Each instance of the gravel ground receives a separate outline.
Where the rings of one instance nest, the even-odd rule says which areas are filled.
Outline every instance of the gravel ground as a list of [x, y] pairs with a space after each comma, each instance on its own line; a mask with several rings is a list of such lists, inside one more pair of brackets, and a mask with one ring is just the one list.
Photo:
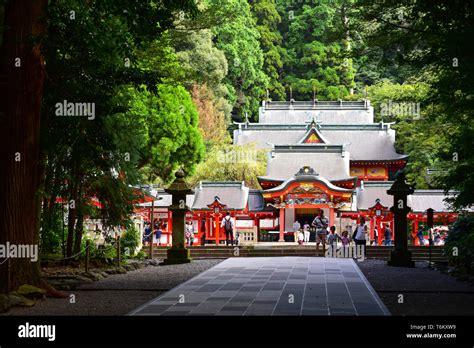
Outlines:
[[158, 296], [162, 293], [189, 279], [223, 261], [222, 259], [200, 259], [188, 264], [161, 266], [150, 266], [124, 274], [112, 275], [107, 278], [94, 283], [80, 286], [76, 290], [66, 293], [75, 295], [75, 303], [70, 303], [70, 299], [57, 299], [49, 298], [43, 301], [39, 301], [35, 306], [27, 308], [23, 307], [15, 307], [3, 315], [125, 315], [132, 310]]
[[[467, 282], [458, 281], [453, 277], [435, 270], [429, 269], [427, 262], [416, 262], [416, 268], [391, 267], [386, 265], [386, 261], [369, 259], [357, 264], [393, 315], [474, 315], [474, 287]], [[399, 303], [399, 294], [403, 295], [403, 303]]]
[[[164, 266], [150, 266], [120, 275], [112, 275], [107, 278], [91, 284], [84, 285], [69, 293], [75, 295], [76, 303], [70, 303], [69, 298], [63, 299], [48, 299], [44, 301], [40, 301], [33, 307], [28, 308], [16, 307], [1, 315], [123, 315], [185, 281], [221, 262], [222, 258], [194, 260], [191, 264]], [[387, 266], [386, 261], [369, 259], [357, 264], [393, 315], [474, 315], [474, 287], [466, 282], [457, 281], [454, 277], [428, 268], [427, 262], [417, 262], [415, 268], [404, 268]], [[403, 295], [403, 303], [398, 303], [400, 294]]]

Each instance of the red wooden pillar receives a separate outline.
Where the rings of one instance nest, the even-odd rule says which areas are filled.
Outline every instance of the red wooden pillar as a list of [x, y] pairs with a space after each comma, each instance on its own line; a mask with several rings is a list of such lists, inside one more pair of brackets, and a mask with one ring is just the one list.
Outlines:
[[206, 231], [207, 239], [211, 239], [213, 235], [213, 232], [211, 224], [212, 223], [211, 218], [210, 216], [206, 216]]
[[168, 226], [167, 233], [168, 231], [167, 240], [167, 245], [172, 245], [172, 221], [173, 219], [172, 212], [168, 210]]
[[382, 238], [384, 234], [384, 223], [381, 219], [380, 221], [378, 230], [377, 245], [381, 245], [382, 243]]
[[254, 224], [256, 228], [255, 231], [256, 229], [256, 236], [255, 236], [257, 241], [258, 241], [259, 231], [259, 219], [257, 215], [255, 215], [254, 220]]
[[280, 208], [279, 222], [280, 226], [279, 242], [284, 242], [284, 238], [285, 222], [285, 210], [284, 208]]
[[370, 224], [370, 240], [373, 240], [374, 238], [374, 229], [376, 221], [375, 217], [371, 217]]
[[330, 227], [334, 225], [334, 209], [335, 208], [331, 207], [329, 209], [329, 227]]
[[219, 237], [220, 227], [219, 214], [215, 214], [215, 235], [216, 245], [219, 245]]
[[200, 214], [197, 214], [197, 244], [200, 244], [201, 240], [201, 219]]

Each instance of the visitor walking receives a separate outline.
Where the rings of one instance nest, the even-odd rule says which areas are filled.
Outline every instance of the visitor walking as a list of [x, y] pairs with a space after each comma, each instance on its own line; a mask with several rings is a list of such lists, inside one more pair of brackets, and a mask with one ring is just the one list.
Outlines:
[[321, 209], [319, 212], [319, 216], [318, 216], [313, 220], [312, 225], [317, 228], [316, 229], [316, 247], [317, 251], [319, 248], [319, 244], [322, 243], [324, 251], [325, 247], [327, 231], [327, 228], [329, 223], [328, 219], [324, 216], [324, 211]]
[[311, 227], [307, 224], [305, 224], [304, 227], [304, 243], [308, 243], [310, 238], [310, 234], [309, 227]]
[[362, 253], [365, 257], [366, 236], [367, 234], [367, 227], [365, 224], [365, 219], [364, 217], [360, 217], [360, 222], [356, 229], [354, 233], [354, 239], [356, 246], [361, 244], [362, 248]]
[[156, 236], [156, 240], [157, 240], [159, 246], [161, 246], [161, 238], [163, 230], [162, 231], [163, 225], [163, 223], [161, 219], [155, 224], [155, 231], [154, 231]]
[[384, 244], [385, 246], [389, 246], [391, 245], [392, 235], [392, 231], [389, 224], [388, 223], [385, 225], [384, 232]]
[[187, 241], [187, 245], [190, 246], [192, 246], [194, 241], [194, 227], [192, 221], [188, 221], [186, 222], [185, 231], [185, 236]]
[[332, 248], [335, 245], [337, 245], [337, 239], [338, 237], [336, 233], [335, 234], [336, 229], [336, 225], [335, 227], [334, 225], [330, 227], [330, 233], [328, 237], [328, 243]]
[[226, 245], [229, 245], [229, 241], [228, 240], [230, 239], [232, 247], [234, 243], [233, 234], [234, 228], [234, 224], [233, 220], [230, 215], [230, 212], [227, 212], [226, 215], [222, 221], [221, 225], [224, 229], [226, 237]]
[[298, 234], [298, 243], [299, 245], [303, 245], [304, 241], [304, 234], [302, 230], [300, 230]]
[[378, 239], [378, 228], [376, 225], [374, 228], [374, 238], [372, 242], [373, 245], [377, 245]]
[[150, 238], [152, 231], [151, 233], [151, 228], [149, 223], [146, 223], [144, 230], [143, 239], [143, 243], [145, 244], [146, 242], [149, 246], [150, 239], [152, 238]]
[[417, 237], [419, 242], [419, 245], [422, 246], [424, 245], [424, 228], [421, 224], [421, 226], [419, 226], [419, 229], [417, 233]]
[[293, 225], [294, 234], [293, 232], [294, 240], [294, 241], [297, 245], [298, 243], [298, 235], [301, 228], [301, 225], [298, 220], [295, 220], [294, 224]]
[[346, 230], [342, 232], [342, 236], [340, 238], [342, 245], [344, 258], [348, 256], [348, 249], [350, 241], [349, 234], [350, 233]]

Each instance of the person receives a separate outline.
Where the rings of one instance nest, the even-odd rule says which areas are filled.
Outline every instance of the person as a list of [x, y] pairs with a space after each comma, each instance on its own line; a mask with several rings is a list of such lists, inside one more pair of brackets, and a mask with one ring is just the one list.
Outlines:
[[194, 227], [192, 221], [186, 221], [185, 232], [185, 238], [186, 236], [187, 244], [188, 246], [192, 246], [194, 241]]
[[226, 237], [226, 245], [230, 244], [228, 242], [230, 236], [231, 245], [233, 246], [234, 242], [233, 236], [234, 224], [233, 220], [230, 215], [230, 212], [227, 212], [226, 215], [222, 221], [221, 225], [224, 229]]
[[419, 226], [418, 233], [417, 231], [417, 236], [419, 243], [420, 246], [423, 246], [424, 244], [424, 228], [423, 226]]
[[300, 230], [298, 234], [298, 243], [299, 245], [303, 245], [304, 241], [304, 234], [302, 230]]
[[323, 251], [324, 250], [326, 241], [327, 229], [329, 223], [328, 219], [324, 216], [324, 211], [321, 209], [319, 212], [319, 216], [318, 216], [313, 220], [312, 225], [317, 228], [316, 235], [316, 247], [317, 251], [319, 248], [319, 244], [322, 243], [323, 247]]
[[335, 234], [336, 229], [336, 225], [335, 227], [334, 225], [330, 227], [330, 233], [328, 237], [328, 244], [332, 246], [337, 242], [337, 237], [338, 237], [336, 233]]
[[374, 228], [374, 238], [372, 242], [373, 245], [377, 245], [378, 237], [378, 228], [376, 225]]
[[155, 228], [156, 240], [158, 241], [158, 245], [161, 246], [161, 237], [163, 230], [162, 231], [163, 225], [163, 223], [161, 219], [156, 223], [155, 224]]
[[309, 242], [310, 234], [309, 227], [311, 227], [307, 224], [305, 224], [303, 229], [304, 233], [304, 243], [308, 243]]
[[146, 223], [144, 230], [143, 241], [143, 242], [145, 245], [145, 241], [149, 246], [150, 237], [151, 233], [151, 228], [149, 223]]
[[294, 234], [293, 232], [294, 239], [294, 242], [298, 244], [298, 235], [301, 228], [301, 225], [298, 220], [295, 220], [294, 224], [293, 225]]
[[342, 244], [343, 252], [344, 250], [344, 254], [345, 258], [348, 254], [348, 249], [350, 241], [349, 234], [348, 230], [346, 230], [342, 232], [342, 236], [340, 238]]
[[441, 238], [439, 230], [437, 231], [436, 232], [434, 236], [434, 245], [440, 245], [441, 241]]
[[202, 246], [204, 246], [206, 241], [206, 223], [204, 219], [202, 220], [201, 221], [201, 229], [202, 233], [201, 235], [201, 239], [200, 241]]
[[362, 248], [362, 252], [364, 256], [365, 255], [366, 237], [367, 231], [367, 227], [365, 224], [365, 219], [364, 217], [360, 217], [360, 222], [355, 231], [355, 235], [353, 239], [354, 239], [356, 246], [361, 244]]
[[386, 246], [390, 246], [391, 244], [392, 236], [392, 232], [389, 224], [386, 224], [384, 230], [384, 245]]

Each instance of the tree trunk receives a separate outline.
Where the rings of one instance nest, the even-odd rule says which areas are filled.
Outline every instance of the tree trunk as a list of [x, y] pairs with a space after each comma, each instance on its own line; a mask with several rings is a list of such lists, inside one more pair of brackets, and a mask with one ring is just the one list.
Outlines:
[[84, 205], [82, 185], [81, 186], [80, 190], [79, 188], [79, 192], [78, 199], [76, 208], [77, 210], [77, 220], [75, 230], [76, 228], [75, 235], [74, 244], [74, 248], [73, 253], [76, 254], [80, 252], [81, 248], [82, 236], [83, 232], [84, 212]]
[[[7, 2], [5, 6], [5, 28], [0, 55], [0, 189], [0, 244], [37, 245], [39, 240], [38, 211], [37, 204], [41, 201], [37, 195], [39, 186], [39, 136], [41, 103], [43, 90], [44, 68], [40, 39], [46, 32], [46, 14], [47, 0], [17, 0]], [[24, 283], [41, 285], [40, 263], [26, 258], [12, 258], [0, 265], [0, 291], [6, 291], [17, 288]]]

